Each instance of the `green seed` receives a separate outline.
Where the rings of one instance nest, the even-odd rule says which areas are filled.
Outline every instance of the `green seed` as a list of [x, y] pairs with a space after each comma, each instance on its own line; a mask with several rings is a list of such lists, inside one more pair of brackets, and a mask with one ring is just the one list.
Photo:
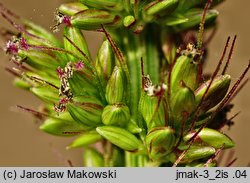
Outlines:
[[15, 78], [13, 82], [13, 83], [15, 86], [25, 90], [29, 90], [31, 88], [31, 84], [24, 80], [19, 78]]
[[[182, 83], [179, 91], [175, 94], [173, 94], [172, 93], [173, 97], [171, 100], [171, 105], [172, 111], [174, 114], [175, 115], [179, 115], [184, 111], [189, 113], [193, 111], [195, 107], [195, 97], [193, 92], [190, 88], [186, 87], [184, 83]], [[184, 104], [186, 105], [183, 105]]]
[[116, 4], [121, 2], [121, 0], [93, 0], [95, 1], [91, 0], [81, 0], [79, 1], [88, 6], [91, 6], [97, 8], [108, 6], [115, 6]]
[[95, 143], [102, 140], [103, 139], [98, 133], [91, 131], [89, 132], [88, 132], [78, 137], [67, 147], [68, 149], [73, 148], [85, 147], [87, 146]]
[[102, 116], [102, 122], [106, 125], [122, 126], [126, 125], [129, 121], [130, 119], [130, 112], [128, 106], [124, 105], [126, 104], [116, 103], [118, 104], [108, 105], [106, 106], [103, 111]]
[[125, 99], [125, 94], [126, 81], [126, 76], [122, 68], [116, 66], [114, 69], [112, 74], [107, 84], [106, 89], [106, 94], [105, 94], [107, 102], [110, 104], [113, 104], [123, 102]]
[[73, 97], [73, 101], [80, 104], [94, 104], [98, 106], [103, 106], [103, 105], [99, 99], [93, 97], [81, 95], [77, 96], [75, 96]]
[[[86, 59], [83, 55], [76, 47], [78, 47], [89, 59], [90, 57], [90, 55], [88, 47], [84, 36], [81, 31], [81, 30], [72, 26], [66, 26], [64, 30], [64, 35], [72, 41], [75, 45], [72, 45], [65, 37], [64, 40], [64, 45], [65, 49], [73, 53], [83, 60], [87, 60]], [[71, 55], [68, 55], [70, 61], [77, 61], [80, 60], [76, 58]], [[88, 59], [87, 61], [89, 61]]]
[[[224, 143], [224, 148], [230, 148], [234, 147], [235, 144], [234, 143], [228, 136], [216, 130], [215, 130], [208, 128], [203, 128], [198, 135], [199, 139], [201, 139], [201, 141], [217, 149], [221, 147]], [[188, 141], [193, 135], [195, 133], [193, 133], [186, 135], [183, 139], [184, 141]]]
[[26, 63], [32, 67], [37, 70], [46, 70], [46, 72], [50, 72], [55, 73], [55, 71], [58, 66], [58, 60], [57, 60], [48, 54], [47, 54], [44, 52], [32, 50], [26, 50], [28, 51], [22, 50], [20, 50], [19, 53], [20, 56], [24, 58], [27, 57], [27, 60], [25, 60], [25, 64]]
[[89, 105], [77, 105], [69, 103], [68, 105], [67, 103], [67, 108], [69, 112], [73, 119], [80, 123], [81, 124], [91, 127], [95, 127], [100, 125], [101, 124], [102, 124], [101, 116], [102, 112], [102, 108], [101, 106], [88, 104]]
[[117, 146], [127, 151], [134, 151], [138, 150], [138, 149], [141, 144], [141, 143], [137, 138], [137, 137], [132, 134], [128, 131], [124, 129], [119, 127], [109, 126], [103, 126], [101, 127], [97, 127], [96, 129], [99, 134], [112, 143]]
[[158, 99], [158, 97], [153, 96], [149, 96], [146, 94], [142, 94], [139, 104], [139, 111], [141, 112], [142, 116], [145, 121], [147, 125], [148, 130], [149, 130], [155, 127], [160, 127], [165, 125], [165, 112], [163, 104], [161, 102], [159, 107], [157, 111]]
[[180, 14], [181, 15], [175, 14], [177, 15], [171, 15], [167, 17], [162, 20], [162, 23], [168, 26], [175, 26], [181, 24], [182, 24], [188, 21], [188, 18], [185, 17]]
[[193, 60], [192, 56], [181, 55], [177, 60], [172, 70], [171, 81], [171, 93], [176, 93], [180, 88], [180, 82], [183, 81], [186, 85], [188, 87], [194, 91], [197, 88], [198, 84], [197, 78], [198, 72], [198, 68], [197, 64], [194, 63]]
[[195, 0], [179, 0], [179, 4], [177, 9], [176, 11], [181, 13], [185, 12], [190, 9], [195, 7], [200, 4], [202, 3], [200, 2], [204, 0], [199, 1]]
[[109, 43], [108, 40], [104, 40], [98, 52], [98, 54], [96, 60], [96, 70], [99, 76], [102, 80], [103, 84], [103, 87], [106, 87], [107, 82], [111, 75], [115, 65], [115, 58], [113, 53], [112, 48]]
[[149, 15], [154, 15], [159, 14], [163, 12], [165, 13], [163, 14], [169, 14], [173, 12], [177, 7], [178, 3], [179, 0], [163, 0], [161, 1], [160, 1], [154, 4], [148, 8], [146, 10], [146, 14]]
[[72, 92], [74, 96], [87, 96], [91, 98], [100, 98], [100, 97], [99, 93], [98, 88], [96, 88], [94, 84], [91, 80], [92, 78], [93, 80], [92, 76], [90, 76], [82, 72], [74, 71], [73, 75], [68, 79], [69, 85]]
[[199, 146], [191, 146], [191, 147], [187, 152], [183, 158], [181, 162], [184, 163], [191, 163], [193, 161], [205, 158], [211, 157], [216, 152], [215, 148], [211, 147]]
[[96, 1], [88, 0], [81, 0], [79, 1], [85, 5], [94, 9], [102, 9], [109, 10], [111, 12], [118, 12], [124, 9], [123, 4], [121, 0], [94, 0]]
[[[43, 46], [53, 48], [57, 48], [62, 49], [63, 47], [62, 43], [56, 39], [57, 40], [53, 40], [53, 38], [47, 39], [46, 36], [50, 36], [48, 34], [44, 33], [37, 33], [36, 30], [30, 29], [28, 26], [27, 28], [27, 32], [34, 35], [38, 35], [40, 36], [38, 37], [34, 37], [27, 35], [22, 35], [26, 40], [28, 44], [38, 46]], [[68, 58], [66, 53], [56, 50], [51, 50], [49, 51], [45, 51], [47, 52], [55, 58], [60, 66], [64, 66], [67, 62], [67, 60]], [[40, 35], [41, 34], [46, 34], [44, 35]], [[42, 52], [41, 50], [40, 52]], [[57, 41], [59, 42], [56, 42]]]
[[[191, 28], [199, 25], [202, 16], [203, 10], [204, 9], [191, 9], [183, 16], [185, 17], [189, 20], [184, 22], [183, 23], [178, 25], [175, 27], [178, 31], [185, 30], [189, 28]], [[208, 10], [206, 14], [205, 20], [206, 24], [208, 24], [214, 22], [218, 15], [218, 12], [215, 10]]]
[[34, 87], [29, 90], [39, 98], [45, 102], [48, 103], [57, 103], [59, 100], [58, 90], [55, 89], [50, 87]]
[[173, 125], [172, 123], [174, 129], [178, 132], [180, 130], [183, 118], [184, 113], [190, 114], [194, 111], [196, 107], [195, 102], [195, 97], [193, 91], [189, 88], [185, 86], [184, 82], [181, 82], [180, 85], [180, 89], [174, 93], [171, 94], [170, 102], [170, 106], [171, 110], [170, 117], [171, 121], [174, 121]]
[[[213, 81], [204, 99], [204, 101], [202, 104], [202, 108], [205, 112], [206, 111], [217, 105], [225, 96], [226, 95], [230, 85], [231, 79], [232, 78], [228, 75], [220, 75], [222, 76], [217, 76]], [[208, 80], [208, 81], [202, 84], [195, 92], [195, 99], [197, 104], [199, 104], [201, 99], [205, 92], [211, 80]]]
[[130, 121], [128, 124], [127, 122], [126, 129], [127, 130], [132, 133], [135, 134], [141, 133], [142, 132], [142, 128], [139, 127], [133, 119], [130, 119]]
[[55, 86], [58, 87], [60, 86], [60, 81], [58, 79], [58, 75], [57, 77], [55, 70], [54, 73], [45, 72], [39, 71], [35, 71], [35, 73], [33, 72], [25, 72], [24, 78], [28, 80], [30, 82], [35, 86], [48, 86], [47, 82], [48, 83], [50, 83]]
[[[205, 162], [196, 161], [192, 162], [186, 165], [186, 167], [205, 167], [203, 166], [207, 163]], [[214, 161], [210, 163], [209, 162], [208, 167], [216, 167], [217, 166], [217, 162], [215, 161]]]
[[127, 16], [123, 19], [123, 24], [125, 27], [129, 27], [130, 26], [136, 21], [134, 17], [135, 16], [129, 15]]
[[99, 29], [101, 28], [101, 24], [105, 25], [106, 24], [110, 24], [114, 21], [115, 17], [114, 15], [109, 13], [109, 12], [102, 10], [89, 9], [80, 12], [76, 14], [71, 17], [71, 24], [76, 27], [81, 29], [88, 30], [94, 30]]
[[88, 7], [79, 2], [68, 2], [70, 3], [65, 3], [60, 5], [58, 9], [61, 14], [62, 12], [62, 14], [71, 16], [81, 11], [88, 9]]
[[69, 113], [65, 112], [66, 113], [62, 113], [59, 117], [50, 118], [46, 119], [44, 123], [40, 126], [40, 129], [45, 132], [53, 135], [64, 136], [73, 136], [78, 135], [83, 132], [90, 129], [88, 127], [75, 122], [70, 116]]
[[[36, 24], [28, 20], [22, 19], [27, 30], [29, 32], [35, 35], [44, 39], [41, 43], [44, 43], [41, 45], [45, 45], [44, 44], [48, 46], [55, 47], [62, 47], [62, 45], [60, 41], [56, 38], [54, 34], [53, 34], [49, 31], [39, 25]], [[30, 39], [35, 40], [37, 39], [33, 37]]]
[[164, 127], [157, 127], [159, 128], [154, 128], [150, 131], [146, 137], [146, 143], [148, 151], [150, 155], [150, 158], [154, 160], [159, 160], [171, 152], [174, 149], [172, 149], [175, 144], [176, 140], [175, 139], [174, 130], [170, 129], [172, 128]]

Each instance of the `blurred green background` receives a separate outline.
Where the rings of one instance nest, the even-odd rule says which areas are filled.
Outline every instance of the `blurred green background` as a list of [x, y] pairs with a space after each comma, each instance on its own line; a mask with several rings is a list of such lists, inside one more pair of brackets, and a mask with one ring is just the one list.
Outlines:
[[[67, 166], [67, 160], [71, 160], [74, 166], [82, 166], [82, 149], [72, 150], [66, 150], [65, 147], [71, 142], [72, 138], [67, 138], [52, 136], [41, 132], [38, 128], [39, 124], [33, 119], [31, 115], [21, 112], [15, 108], [17, 104], [32, 108], [37, 108], [40, 102], [33, 96], [29, 93], [14, 87], [12, 83], [13, 76], [4, 71], [4, 67], [8, 65], [8, 58], [0, 51], [0, 131], [0, 166]], [[208, 63], [205, 71], [213, 71], [219, 59], [225, 44], [227, 37], [237, 35], [238, 37], [232, 60], [228, 72], [231, 75], [233, 84], [245, 68], [250, 58], [250, 11], [250, 1], [246, 0], [238, 0], [236, 1], [228, 0], [216, 8], [220, 13], [218, 20], [219, 24], [219, 28], [209, 46]], [[229, 132], [226, 127], [223, 131], [229, 135], [236, 142], [235, 155], [238, 159], [233, 166], [246, 166], [250, 160], [250, 148], [249, 144], [250, 134], [250, 111], [249, 98], [250, 87], [249, 83], [234, 100], [235, 107], [229, 115], [230, 116], [241, 110], [240, 115], [234, 120], [235, 124]], [[35, 0], [1, 0], [1, 2], [18, 14], [48, 28], [53, 24], [53, 16], [56, 8], [63, 0], [45, 0], [41, 1]], [[101, 40], [101, 35], [91, 32], [85, 32], [86, 37], [90, 47], [92, 55], [94, 56]], [[11, 28], [2, 17], [0, 20], [0, 27], [7, 27]]]

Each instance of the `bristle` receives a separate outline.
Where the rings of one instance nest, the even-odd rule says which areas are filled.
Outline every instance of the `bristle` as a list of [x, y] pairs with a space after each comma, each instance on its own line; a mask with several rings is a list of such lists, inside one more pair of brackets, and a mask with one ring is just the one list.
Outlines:
[[91, 63], [90, 58], [88, 58], [88, 56], [80, 49], [82, 48], [80, 48], [69, 38], [65, 35], [64, 36], [67, 40], [67, 42], [68, 40], [71, 45], [72, 43], [72, 46], [76, 48], [83, 56], [90, 64], [90, 61]]
[[44, 83], [58, 90], [60, 88], [51, 83], [40, 78], [32, 76], [29, 76], [25, 74], [25, 76], [31, 80], [41, 84], [42, 83]]
[[213, 0], [207, 0], [206, 4], [204, 8], [200, 24], [199, 29], [198, 35], [197, 38], [198, 39], [197, 42], [197, 49], [200, 50], [202, 48], [203, 40], [204, 26], [205, 22], [205, 18], [208, 10]]
[[203, 127], [196, 132], [194, 134], [189, 140], [188, 142], [187, 140], [188, 146], [188, 148], [184, 150], [178, 158], [173, 165], [173, 167], [176, 167], [178, 165], [185, 155], [189, 150], [190, 148], [193, 144], [198, 134], [200, 133], [201, 129], [205, 128]]
[[17, 19], [20, 19], [20, 16], [15, 13], [9, 9], [4, 6], [3, 3], [0, 2], [0, 8], [4, 11], [11, 16], [12, 16]]
[[162, 95], [158, 96], [157, 104], [154, 110], [154, 112], [151, 119], [149, 123], [151, 123], [157, 115], [158, 110], [159, 110], [161, 102], [162, 102]]
[[225, 120], [225, 122], [221, 124], [220, 128], [219, 129], [223, 128], [226, 124], [229, 128], [230, 130], [230, 126], [234, 124], [232, 121], [232, 120], [240, 114], [240, 111], [238, 112], [232, 116], [232, 117], [227, 120]]
[[222, 151], [224, 147], [224, 144], [222, 144], [222, 146], [217, 150], [213, 156], [209, 159], [208, 160], [204, 165], [204, 167], [208, 167], [210, 163], [211, 163], [215, 160], [216, 156], [217, 158], [218, 156]]
[[27, 59], [27, 57], [25, 58], [19, 62], [15, 60], [12, 60], [12, 62], [16, 65], [21, 69], [23, 70], [21, 71], [27, 71], [31, 72], [32, 70], [26, 66], [21, 63], [25, 62]]
[[45, 46], [41, 46], [33, 45], [29, 44], [28, 46], [31, 48], [38, 50], [43, 50], [56, 51], [62, 53], [66, 53], [71, 55], [75, 57], [80, 60], [82, 58], [80, 58], [76, 55], [70, 51], [66, 50], [62, 48], [51, 47]]
[[145, 85], [144, 76], [145, 78], [144, 69], [144, 62], [142, 56], [141, 59], [141, 76], [142, 74], [141, 78], [142, 86], [142, 90], [144, 90]]
[[233, 160], [226, 165], [226, 167], [231, 167], [233, 163], [234, 164], [237, 160], [237, 158], [234, 158]]
[[74, 166], [71, 160], [67, 160], [68, 166], [70, 167], [74, 167]]
[[181, 129], [178, 141], [175, 146], [173, 151], [175, 151], [177, 149], [181, 142], [183, 137], [186, 124], [187, 119], [189, 115], [189, 113], [185, 112], [183, 112], [182, 115], [182, 120]]
[[181, 153], [181, 154], [177, 159], [172, 166], [173, 167], [177, 167], [177, 166], [184, 157], [190, 148], [194, 141], [192, 141], [191, 143], [190, 141], [188, 148]]
[[167, 81], [167, 85], [168, 89], [167, 87], [167, 94], [169, 98], [171, 94], [171, 79], [172, 71], [173, 67], [176, 62], [175, 62], [169, 66], [169, 71]]
[[24, 111], [32, 114], [38, 118], [39, 119], [43, 119], [43, 117], [49, 117], [49, 115], [44, 113], [39, 112], [32, 109], [28, 108], [18, 105], [16, 107]]
[[225, 163], [229, 163], [232, 159], [232, 158], [235, 154], [235, 150], [233, 149], [229, 151], [228, 150], [227, 159], [226, 157]]
[[[131, 93], [130, 92], [131, 87], [130, 84], [130, 77], [128, 67], [123, 55], [119, 48], [113, 40], [109, 33], [106, 30], [103, 25], [101, 25], [102, 29], [101, 31], [103, 31], [112, 48], [112, 49], [115, 54], [115, 55], [117, 58], [121, 66], [124, 71], [128, 82], [127, 83], [127, 92], [128, 90], [127, 98], [130, 98]], [[128, 103], [130, 102], [132, 101], [128, 101]]]
[[20, 32], [32, 37], [45, 41], [48, 41], [35, 35], [30, 33], [22, 26], [16, 23], [9, 17], [3, 12], [1, 12], [2, 17], [7, 20], [10, 24]]
[[228, 101], [229, 104], [238, 94], [245, 86], [248, 82], [249, 80], [249, 78], [245, 79], [245, 80], [237, 89]]
[[163, 103], [164, 111], [167, 111], [163, 114], [165, 114], [164, 117], [165, 122], [165, 126], [169, 126], [170, 125], [169, 122], [169, 117], [168, 110], [169, 112], [168, 108], [168, 104], [167, 100], [165, 96], [163, 96], [163, 101], [162, 99]]
[[225, 152], [223, 149], [217, 158], [217, 166], [221, 167], [222, 166], [221, 163], [223, 159], [225, 156]]
[[215, 113], [219, 111], [225, 106], [227, 105], [234, 93], [240, 84], [241, 82], [244, 78], [248, 71], [250, 67], [250, 60], [246, 68], [239, 78], [233, 86], [226, 96], [220, 104], [216, 110]]
[[128, 71], [126, 61], [125, 63], [124, 57], [122, 53], [119, 48], [113, 40], [110, 35], [105, 29], [103, 25], [102, 26], [103, 31], [111, 46], [116, 56], [121, 64], [122, 67], [124, 67], [125, 71]]
[[226, 74], [227, 69], [230, 63], [230, 59], [231, 61], [233, 51], [235, 44], [237, 36], [235, 35], [231, 46], [227, 61], [222, 72], [222, 75]]
[[12, 69], [7, 67], [5, 67], [5, 70], [11, 74], [17, 77], [21, 78], [23, 76], [21, 74], [16, 72]]
[[74, 167], [71, 160], [66, 160], [61, 152], [60, 153], [57, 147], [56, 149], [52, 143], [50, 143], [50, 147], [52, 152], [53, 152], [60, 162], [67, 166], [72, 167]]

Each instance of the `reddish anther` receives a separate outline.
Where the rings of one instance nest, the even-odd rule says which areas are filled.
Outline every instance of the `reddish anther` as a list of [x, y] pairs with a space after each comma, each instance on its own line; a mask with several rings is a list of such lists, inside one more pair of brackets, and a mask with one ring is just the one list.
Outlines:
[[62, 78], [64, 75], [65, 74], [62, 68], [60, 67], [59, 66], [56, 70], [59, 77], [60, 78]]
[[223, 145], [217, 150], [213, 156], [209, 159], [208, 160], [204, 165], [204, 167], [208, 167], [210, 163], [212, 163], [215, 159], [216, 158], [217, 158], [220, 153], [221, 153], [224, 148], [225, 144], [221, 144]]
[[70, 17], [68, 16], [64, 16], [62, 22], [68, 26], [72, 26], [71, 25]]
[[25, 38], [21, 38], [20, 40], [20, 44], [21, 46], [24, 50], [28, 50], [29, 47], [27, 42]]
[[74, 66], [76, 70], [80, 70], [84, 68], [84, 65], [82, 61], [78, 61], [78, 62], [74, 64]]
[[64, 98], [60, 99], [59, 103], [61, 104], [65, 104], [69, 101], [68, 100], [67, 98]]
[[14, 55], [18, 54], [18, 49], [19, 51], [18, 47], [19, 46], [15, 43], [11, 41], [8, 41], [6, 45], [6, 49], [5, 47], [6, 53], [8, 53]]

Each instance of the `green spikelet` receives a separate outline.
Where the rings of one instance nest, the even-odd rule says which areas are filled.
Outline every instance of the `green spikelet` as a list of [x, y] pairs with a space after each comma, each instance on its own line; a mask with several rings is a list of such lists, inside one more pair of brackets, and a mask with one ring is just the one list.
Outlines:
[[103, 111], [102, 116], [102, 122], [106, 125], [123, 126], [124, 126], [129, 122], [130, 118], [130, 112], [128, 106], [125, 105], [120, 103], [116, 103], [118, 104], [108, 105], [106, 106]]
[[150, 158], [154, 160], [159, 161], [165, 156], [169, 154], [171, 152], [176, 140], [175, 139], [174, 131], [170, 128], [164, 127], [159, 127], [151, 130], [148, 134], [146, 138], [146, 143], [148, 151], [150, 155]]
[[106, 89], [106, 99], [109, 104], [113, 104], [123, 102], [125, 101], [126, 94], [125, 90], [126, 84], [126, 77], [124, 72], [122, 69], [122, 68], [116, 66], [114, 69], [112, 74], [107, 84]]
[[[66, 38], [64, 38], [64, 47], [65, 49], [70, 51], [83, 60], [87, 59], [84, 57], [86, 56], [89, 59], [90, 59], [90, 55], [87, 44], [85, 38], [82, 33], [81, 30], [72, 26], [66, 26], [64, 30], [64, 35], [68, 37]], [[70, 55], [68, 55], [70, 61], [78, 61], [78, 59]], [[69, 39], [76, 45], [71, 45], [73, 44], [69, 42], [68, 39]], [[81, 51], [81, 52], [77, 49], [78, 47]], [[83, 54], [85, 54], [86, 55], [84, 56]], [[82, 51], [83, 53], [81, 53]]]

